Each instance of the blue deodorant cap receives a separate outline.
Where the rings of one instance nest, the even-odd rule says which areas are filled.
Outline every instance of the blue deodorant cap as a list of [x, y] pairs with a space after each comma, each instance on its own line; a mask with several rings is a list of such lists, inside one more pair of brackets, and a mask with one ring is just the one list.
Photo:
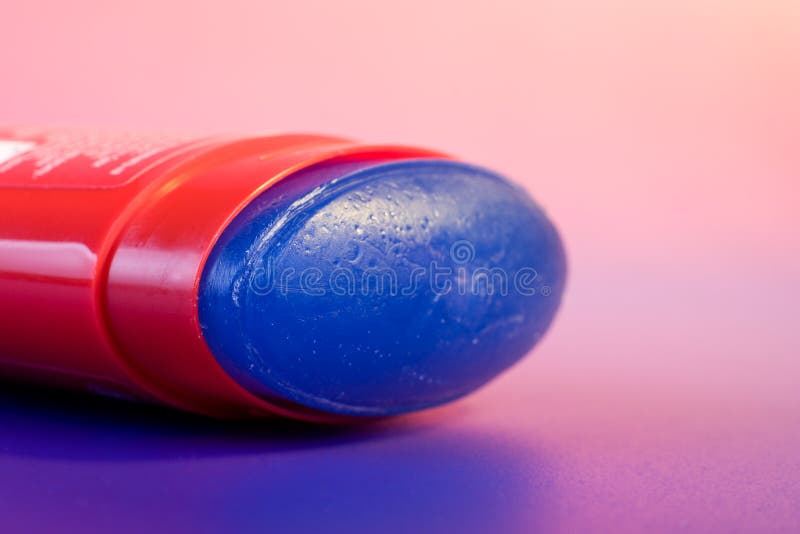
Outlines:
[[298, 172], [269, 188], [238, 215], [220, 238], [208, 260], [199, 289], [199, 317], [206, 342], [223, 368], [245, 389], [264, 398], [286, 400], [329, 413], [359, 416], [382, 416], [413, 411], [445, 403], [476, 390], [525, 355], [547, 331], [560, 302], [566, 275], [565, 251], [553, 225], [526, 192], [495, 173], [463, 163], [441, 159], [420, 159], [388, 162], [347, 160], [325, 163]]

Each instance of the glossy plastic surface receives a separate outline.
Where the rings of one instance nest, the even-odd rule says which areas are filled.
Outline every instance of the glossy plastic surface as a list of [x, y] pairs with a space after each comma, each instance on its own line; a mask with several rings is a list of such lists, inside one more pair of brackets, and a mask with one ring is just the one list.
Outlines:
[[[552, 227], [524, 194], [488, 172], [442, 159], [440, 154], [422, 149], [363, 145], [328, 136], [294, 135], [193, 141], [14, 128], [0, 133], [25, 150], [0, 167], [0, 371], [4, 375], [127, 397], [139, 397], [214, 416], [245, 417], [279, 414], [314, 421], [338, 421], [345, 416], [393, 414], [437, 404], [471, 391], [519, 358], [541, 336], [557, 306], [563, 282], [563, 253]], [[330, 272], [334, 256], [359, 271], [377, 266], [378, 257], [368, 251], [386, 245], [384, 260], [406, 280], [413, 265], [443, 260], [455, 276], [480, 267], [506, 269], [511, 277], [521, 268], [540, 269], [538, 281], [553, 290], [551, 296], [522, 296], [513, 289], [506, 295], [435, 295], [425, 290], [394, 298], [383, 294], [346, 295], [334, 298], [246, 298], [241, 309], [231, 309], [230, 288], [224, 286], [211, 306], [209, 338], [217, 352], [209, 350], [197, 316], [201, 272], [220, 235], [240, 239], [227, 251], [226, 260], [261, 262], [271, 249], [262, 247], [247, 257], [254, 236], [264, 234], [282, 207], [261, 213], [266, 201], [284, 199], [292, 218], [279, 237], [287, 247], [279, 268]], [[261, 349], [267, 354], [258, 367], [242, 359]], [[325, 217], [339, 218], [335, 233], [324, 235]], [[229, 337], [227, 323], [239, 320], [241, 337]], [[330, 169], [357, 171], [334, 181]], [[307, 168], [316, 169], [297, 180], [281, 181]], [[240, 235], [240, 221], [251, 221], [253, 225]], [[343, 215], [363, 207], [363, 217]]]
[[291, 176], [256, 198], [228, 227], [209, 258], [199, 291], [199, 316], [207, 343], [229, 374], [253, 393], [269, 398], [276, 395], [316, 409], [347, 415], [387, 415], [417, 410], [450, 401], [476, 389], [521, 358], [544, 334], [558, 307], [565, 280], [565, 255], [554, 227], [525, 193], [494, 173], [454, 161], [428, 159], [397, 162], [353, 161], [319, 165]]

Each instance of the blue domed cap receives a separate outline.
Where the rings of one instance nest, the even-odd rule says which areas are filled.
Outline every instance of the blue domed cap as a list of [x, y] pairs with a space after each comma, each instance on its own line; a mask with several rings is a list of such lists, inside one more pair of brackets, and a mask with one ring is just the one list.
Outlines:
[[565, 254], [555, 228], [526, 192], [488, 170], [449, 160], [424, 159], [391, 162], [349, 161], [320, 165], [299, 172], [276, 184], [249, 205], [224, 232], [209, 259], [199, 289], [199, 317], [206, 342], [223, 368], [246, 389], [265, 398], [287, 400], [329, 413], [369, 416], [397, 414], [433, 406], [458, 398], [480, 387], [525, 355], [545, 333], [558, 307], [565, 280]]

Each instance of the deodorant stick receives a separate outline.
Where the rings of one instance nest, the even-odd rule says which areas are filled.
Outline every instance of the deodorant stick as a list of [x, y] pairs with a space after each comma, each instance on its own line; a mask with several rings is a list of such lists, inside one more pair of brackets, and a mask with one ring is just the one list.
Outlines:
[[352, 421], [416, 411], [458, 399], [484, 385], [528, 353], [546, 332], [559, 306], [566, 278], [565, 252], [555, 227], [524, 190], [491, 171], [424, 148], [365, 144], [336, 137], [309, 135], [216, 136], [201, 138], [23, 127], [0, 128], [0, 376], [165, 404], [214, 417], [240, 418], [279, 415], [317, 422]]

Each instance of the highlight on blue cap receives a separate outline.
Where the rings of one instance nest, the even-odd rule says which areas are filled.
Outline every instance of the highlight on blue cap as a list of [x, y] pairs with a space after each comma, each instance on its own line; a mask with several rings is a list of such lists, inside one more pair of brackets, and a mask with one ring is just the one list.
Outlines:
[[281, 399], [330, 413], [361, 416], [400, 414], [449, 402], [480, 387], [524, 356], [545, 333], [558, 307], [565, 282], [566, 266], [562, 243], [553, 225], [525, 191], [486, 169], [450, 160], [421, 159], [390, 162], [346, 161], [317, 165], [282, 180], [246, 207], [223, 234], [209, 257], [199, 288], [199, 319], [207, 344], [225, 371], [250, 392], [268, 399]]

